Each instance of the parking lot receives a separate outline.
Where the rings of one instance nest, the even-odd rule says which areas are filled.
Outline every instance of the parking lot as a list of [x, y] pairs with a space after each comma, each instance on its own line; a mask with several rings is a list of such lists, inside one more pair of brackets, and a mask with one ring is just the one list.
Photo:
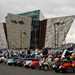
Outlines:
[[0, 64], [0, 75], [75, 75], [75, 73], [71, 74], [73, 73], [60, 74], [62, 73], [57, 73], [50, 71], [45, 72], [45, 71], [38, 70], [26, 69], [23, 67], [19, 67], [15, 66], [17, 67], [13, 66], [9, 66], [5, 64]]

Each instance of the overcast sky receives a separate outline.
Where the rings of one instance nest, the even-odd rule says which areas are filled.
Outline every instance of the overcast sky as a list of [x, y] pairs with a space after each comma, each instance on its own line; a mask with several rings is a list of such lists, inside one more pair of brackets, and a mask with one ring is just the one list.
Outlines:
[[[47, 17], [53, 17], [57, 16], [70, 15], [75, 15], [75, 0], [0, 0], [0, 22], [4, 21], [4, 19], [8, 12], [9, 13], [16, 13], [17, 14], [18, 13], [25, 12], [37, 9], [40, 9], [46, 18]], [[69, 36], [70, 38], [70, 35], [72, 40], [72, 36], [74, 36], [73, 39], [75, 40], [75, 34], [74, 34], [71, 36], [71, 33]], [[75, 33], [74, 29], [73, 30]]]
[[56, 16], [71, 15], [75, 15], [75, 0], [0, 0], [0, 21], [3, 21], [5, 16], [8, 14], [6, 13], [16, 13], [29, 11], [37, 9], [39, 9], [44, 13], [45, 17], [52, 17]]

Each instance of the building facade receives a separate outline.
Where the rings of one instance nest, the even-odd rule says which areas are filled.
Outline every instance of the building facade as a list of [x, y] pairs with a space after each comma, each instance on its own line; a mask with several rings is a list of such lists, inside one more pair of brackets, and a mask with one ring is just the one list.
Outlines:
[[6, 38], [4, 30], [4, 27], [2, 23], [0, 23], [0, 49], [7, 48], [8, 48]]
[[8, 14], [6, 18], [6, 27], [5, 27], [7, 35], [6, 33], [7, 38], [6, 36], [7, 40], [9, 49], [10, 48], [42, 48], [46, 47], [51, 48], [57, 48], [61, 47], [64, 42], [65, 44], [65, 40], [71, 26], [75, 18], [74, 16], [67, 16], [59, 17], [44, 19], [44, 17], [41, 13], [40, 10], [37, 10], [28, 12], [19, 14], [12, 15], [14, 14]]
[[6, 22], [7, 34], [8, 48], [29, 48], [30, 46], [31, 32], [31, 28], [32, 18], [31, 17], [18, 15], [8, 14], [6, 17]]
[[32, 25], [31, 30], [31, 35], [30, 48], [39, 48], [39, 31], [40, 25], [40, 21], [44, 19], [44, 17], [42, 13], [41, 14], [40, 10], [34, 10], [36, 11], [32, 11], [24, 13], [19, 14], [17, 15], [28, 16], [32, 17], [32, 22], [31, 27]]
[[45, 44], [45, 40], [46, 32], [47, 23], [47, 19], [43, 19], [45, 20], [40, 21], [39, 34], [39, 45], [38, 43], [39, 47], [40, 48], [44, 48]]
[[74, 20], [74, 17], [72, 16], [63, 16], [65, 17], [61, 17], [51, 18], [47, 20], [46, 34], [45, 39], [45, 47], [54, 48], [62, 47], [61, 46], [64, 42], [65, 44], [65, 39], [70, 28]]

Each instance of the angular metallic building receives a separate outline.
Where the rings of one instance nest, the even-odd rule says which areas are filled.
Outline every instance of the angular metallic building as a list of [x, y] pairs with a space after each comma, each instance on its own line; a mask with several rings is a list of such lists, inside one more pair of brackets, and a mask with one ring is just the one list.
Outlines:
[[39, 41], [38, 47], [40, 48], [44, 48], [45, 44], [46, 31], [47, 25], [47, 19], [43, 19], [45, 20], [41, 20], [39, 24], [40, 24], [39, 29], [39, 40], [38, 43]]
[[0, 23], [0, 49], [7, 48], [8, 48], [6, 38], [5, 34], [4, 29], [3, 23]]
[[74, 16], [63, 16], [65, 17], [61, 17], [51, 18], [47, 19], [47, 25], [46, 29], [45, 42], [45, 47], [53, 48], [57, 48], [61, 47], [62, 44], [65, 43], [65, 39], [70, 28], [74, 20]]
[[69, 31], [70, 27], [71, 27], [73, 22], [75, 18], [74, 16], [67, 16], [59, 17], [44, 19], [44, 17], [40, 11], [41, 10], [34, 10], [36, 11], [32, 11], [24, 13], [17, 14], [13, 15], [14, 14], [8, 14], [6, 18], [6, 25], [7, 35], [8, 47], [11, 48], [42, 48], [46, 47], [51, 48], [60, 48], [62, 45], [63, 44], [65, 43], [66, 37]]
[[40, 25], [40, 21], [44, 19], [44, 17], [40, 10], [36, 10], [32, 11], [24, 13], [18, 14], [19, 15], [24, 16], [28, 16], [32, 17], [32, 21], [31, 28], [32, 26], [31, 33], [31, 37], [30, 44], [30, 48], [39, 48], [39, 33]]
[[16, 15], [12, 14], [8, 14], [6, 17], [6, 22], [7, 34], [8, 48], [29, 48], [30, 46], [31, 32], [31, 28], [32, 18], [27, 16]]

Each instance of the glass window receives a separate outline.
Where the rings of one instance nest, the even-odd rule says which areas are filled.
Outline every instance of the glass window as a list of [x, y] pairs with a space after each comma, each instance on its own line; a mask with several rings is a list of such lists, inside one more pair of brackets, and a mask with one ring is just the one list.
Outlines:
[[39, 15], [33, 15], [32, 18], [35, 19], [39, 19]]
[[35, 26], [39, 26], [39, 21], [32, 21], [32, 25]]
[[24, 22], [23, 21], [19, 21], [19, 24], [24, 24]]
[[26, 32], [23, 32], [24, 35], [27, 35]]
[[11, 22], [17, 24], [16, 20], [11, 20]]

